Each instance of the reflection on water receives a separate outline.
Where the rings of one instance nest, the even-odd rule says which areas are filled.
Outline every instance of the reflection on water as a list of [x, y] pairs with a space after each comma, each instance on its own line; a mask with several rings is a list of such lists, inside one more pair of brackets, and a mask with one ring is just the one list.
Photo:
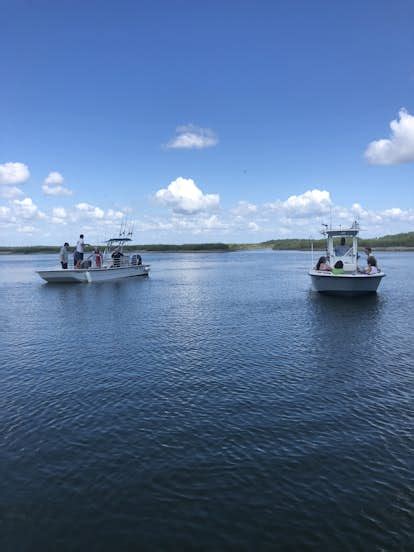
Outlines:
[[98, 284], [44, 285], [33, 270], [56, 264], [55, 256], [0, 256], [0, 323], [2, 338], [0, 469], [3, 474], [1, 550], [154, 548], [263, 549], [408, 549], [413, 541], [413, 495], [410, 483], [413, 445], [412, 370], [414, 353], [412, 339], [414, 289], [406, 277], [414, 262], [414, 254], [380, 254], [381, 265], [387, 273], [377, 295], [354, 298], [323, 296], [310, 291], [309, 253], [257, 251], [226, 254], [146, 254], [144, 260], [152, 265], [151, 277]]

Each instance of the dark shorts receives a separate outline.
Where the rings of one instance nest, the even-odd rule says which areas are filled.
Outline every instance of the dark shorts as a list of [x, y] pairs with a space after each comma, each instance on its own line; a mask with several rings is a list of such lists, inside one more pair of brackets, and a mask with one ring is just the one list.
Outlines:
[[79, 252], [75, 251], [74, 256], [74, 264], [76, 265], [78, 261], [82, 261], [84, 256], [84, 254]]
[[67, 269], [68, 267], [68, 263], [66, 262], [61, 262], [62, 269]]

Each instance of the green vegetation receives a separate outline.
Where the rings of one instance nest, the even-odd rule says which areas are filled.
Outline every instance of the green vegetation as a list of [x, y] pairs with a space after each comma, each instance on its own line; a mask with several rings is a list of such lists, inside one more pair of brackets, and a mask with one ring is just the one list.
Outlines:
[[[259, 243], [237, 244], [212, 243], [190, 244], [175, 245], [173, 244], [160, 244], [132, 245], [125, 247], [125, 250], [135, 250], [157, 252], [187, 252], [220, 251], [225, 252], [245, 250], [267, 249], [280, 250], [309, 250], [311, 244], [311, 240], [303, 238], [304, 239], [285, 239], [271, 240]], [[414, 249], [414, 232], [409, 232], [369, 239], [359, 239], [360, 247], [369, 246], [374, 249]], [[42, 246], [17, 247], [0, 247], [0, 254], [24, 254], [47, 253], [58, 253], [60, 247], [56, 246]], [[325, 239], [313, 240], [314, 249], [322, 251], [325, 247]], [[86, 251], [92, 251], [92, 248], [86, 248]]]
[[184, 244], [180, 245], [166, 244], [138, 245], [125, 247], [125, 249], [130, 250], [152, 251], [169, 252], [167, 251], [175, 252], [179, 251], [184, 252], [207, 251], [227, 251], [232, 250], [228, 244], [220, 243], [206, 243], [204, 244]]
[[[203, 244], [185, 244], [179, 245], [169, 244], [129, 245], [124, 247], [124, 251], [141, 251], [164, 252], [189, 252], [212, 251], [230, 251], [238, 248], [222, 243], [207, 243]], [[60, 249], [60, 246], [37, 246], [15, 247], [4, 247], [0, 247], [0, 254], [26, 254], [49, 253], [58, 253]], [[84, 251], [89, 252], [93, 251], [92, 247], [86, 246]], [[69, 251], [73, 250], [72, 246]]]
[[390, 247], [393, 248], [414, 248], [414, 232], [410, 232], [406, 233], [402, 233], [393, 235], [386, 235], [375, 239], [359, 240], [363, 246], [370, 245], [373, 249], [378, 248]]

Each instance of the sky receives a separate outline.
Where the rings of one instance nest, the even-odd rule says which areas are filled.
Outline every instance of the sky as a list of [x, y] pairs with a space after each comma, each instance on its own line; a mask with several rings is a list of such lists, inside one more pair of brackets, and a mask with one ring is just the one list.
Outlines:
[[123, 220], [134, 226], [134, 240], [139, 243], [253, 242], [286, 237], [317, 237], [321, 222], [346, 225], [358, 219], [367, 237], [414, 230], [414, 3], [410, 1], [321, 1], [227, 0], [202, 2], [182, 0], [58, 0], [0, 0], [2, 17], [0, 45], [0, 245], [73, 244], [81, 231], [91, 244], [117, 234]]

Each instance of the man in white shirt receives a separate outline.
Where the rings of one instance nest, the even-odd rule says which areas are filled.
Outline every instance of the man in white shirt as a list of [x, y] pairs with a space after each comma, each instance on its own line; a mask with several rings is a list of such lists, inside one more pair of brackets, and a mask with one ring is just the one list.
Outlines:
[[84, 235], [80, 234], [79, 240], [77, 242], [75, 251], [74, 256], [74, 262], [75, 268], [80, 268], [81, 262], [83, 261], [85, 244], [84, 241]]
[[62, 268], [63, 269], [67, 269], [68, 267], [68, 251], [69, 243], [65, 242], [61, 249], [60, 250], [59, 257]]

